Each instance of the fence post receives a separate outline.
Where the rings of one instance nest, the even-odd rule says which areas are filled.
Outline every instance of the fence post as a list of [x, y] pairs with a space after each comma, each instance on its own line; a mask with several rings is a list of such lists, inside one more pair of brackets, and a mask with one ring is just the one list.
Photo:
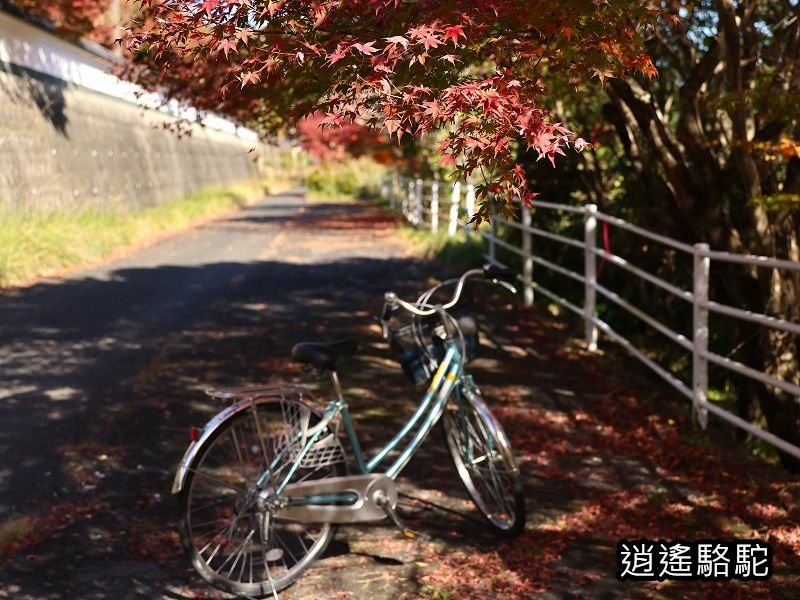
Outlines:
[[497, 225], [497, 221], [499, 214], [498, 208], [495, 196], [492, 192], [489, 195], [489, 200], [491, 208], [491, 235], [489, 241], [489, 261], [493, 264], [497, 262], [496, 257], [496, 253]]
[[466, 189], [466, 196], [465, 200], [467, 216], [466, 217], [467, 224], [465, 226], [465, 230], [468, 240], [470, 236], [470, 226], [468, 223], [472, 217], [474, 213], [475, 205], [475, 189], [473, 184], [468, 183]]
[[402, 210], [403, 216], [406, 220], [410, 222], [410, 212], [414, 196], [414, 181], [409, 178], [408, 183], [408, 187], [407, 194], [404, 199]]
[[[532, 306], [534, 299], [534, 291], [532, 287], [533, 279], [532, 238], [531, 232], [523, 228], [522, 235], [523, 269], [522, 276], [524, 289], [523, 291], [524, 305], [528, 307]], [[528, 205], [523, 203], [521, 211], [522, 223], [524, 228], [530, 227], [532, 223], [531, 209]]]
[[596, 310], [596, 257], [595, 250], [596, 246], [597, 208], [596, 204], [587, 204], [585, 208], [585, 229], [584, 233], [585, 245], [585, 299], [584, 303], [585, 337], [586, 345], [589, 351], [595, 351], [597, 347], [598, 333], [597, 327], [593, 321]]
[[420, 178], [416, 178], [416, 199], [414, 219], [414, 225], [418, 227], [422, 224], [423, 208], [423, 180]]
[[439, 214], [439, 182], [436, 180], [432, 182], [431, 191], [431, 229], [435, 234], [438, 230]]
[[381, 189], [380, 193], [383, 200], [389, 203], [390, 209], [392, 205], [391, 200], [391, 175], [387, 173], [383, 178], [381, 184]]
[[706, 429], [708, 418], [708, 410], [701, 405], [707, 400], [708, 380], [708, 364], [705, 355], [707, 351], [709, 334], [708, 323], [708, 309], [710, 261], [708, 254], [709, 248], [708, 244], [698, 243], [694, 245], [693, 268], [693, 416], [702, 429]]
[[451, 237], [456, 234], [458, 222], [458, 211], [460, 199], [460, 192], [461, 186], [460, 182], [455, 182], [453, 186], [453, 190], [451, 198], [451, 203], [449, 217], [448, 235]]

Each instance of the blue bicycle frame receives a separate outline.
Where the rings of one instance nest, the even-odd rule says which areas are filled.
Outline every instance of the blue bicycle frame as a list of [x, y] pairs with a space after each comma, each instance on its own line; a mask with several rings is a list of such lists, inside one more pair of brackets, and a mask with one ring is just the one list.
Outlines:
[[[281, 476], [281, 481], [275, 485], [275, 493], [281, 494], [300, 465], [304, 457], [326, 430], [328, 424], [340, 415], [353, 452], [357, 471], [363, 475], [374, 473], [409, 434], [417, 430], [397, 457], [384, 472], [387, 477], [395, 479], [423, 442], [442, 414], [448, 399], [456, 387], [462, 385], [463, 375], [463, 359], [460, 346], [456, 341], [446, 341], [443, 357], [417, 409], [405, 424], [373, 458], [366, 461], [345, 399], [341, 397], [332, 401], [324, 408], [321, 421], [314, 427], [315, 431], [305, 441], [302, 448], [293, 459], [291, 468]], [[173, 483], [173, 493], [180, 493], [185, 481], [189, 465], [207, 437], [224, 422], [238, 412], [249, 410], [254, 405], [249, 401], [235, 404], [220, 413], [207, 424], [200, 439], [189, 446], [180, 464]], [[271, 459], [269, 466], [256, 481], [256, 487], [261, 490], [266, 486], [273, 472], [285, 457], [289, 445]], [[348, 504], [351, 497], [348, 493], [334, 498], [324, 498], [307, 499], [301, 502], [312, 504], [340, 501]]]
[[[340, 398], [329, 403], [323, 411], [323, 418], [316, 431], [306, 442], [296, 458], [292, 467], [283, 478], [276, 491], [279, 495], [291, 479], [303, 458], [325, 429], [324, 425], [330, 422], [340, 413], [353, 453], [357, 469], [362, 474], [372, 473], [383, 463], [391, 452], [418, 426], [417, 431], [394, 461], [385, 471], [385, 475], [393, 479], [399, 474], [425, 439], [442, 414], [448, 399], [461, 376], [463, 367], [461, 352], [458, 343], [448, 342], [445, 346], [445, 353], [419, 406], [403, 427], [393, 437], [372, 459], [366, 462], [346, 401]], [[272, 465], [260, 476], [257, 486], [265, 486], [270, 474], [270, 470], [275, 468], [283, 456], [279, 455], [272, 461]], [[321, 503], [321, 498], [305, 499], [305, 503]], [[331, 502], [331, 498], [324, 498], [325, 503]]]
[[458, 344], [451, 342], [447, 344], [444, 356], [438, 367], [424, 396], [416, 410], [403, 427], [372, 459], [365, 463], [346, 403], [342, 408], [341, 413], [344, 426], [354, 452], [354, 456], [358, 470], [364, 474], [374, 472], [406, 436], [421, 422], [416, 434], [410, 439], [406, 447], [395, 460], [385, 471], [386, 476], [394, 479], [405, 466], [441, 416], [451, 392], [461, 376], [463, 366], [461, 354]]

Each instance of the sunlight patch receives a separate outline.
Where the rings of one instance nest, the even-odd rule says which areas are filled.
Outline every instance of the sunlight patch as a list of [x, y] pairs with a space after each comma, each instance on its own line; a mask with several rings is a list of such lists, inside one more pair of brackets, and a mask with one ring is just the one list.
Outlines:
[[80, 391], [74, 388], [68, 387], [62, 387], [60, 388], [56, 388], [49, 390], [47, 390], [43, 393], [51, 400], [56, 401], [60, 401], [69, 400], [75, 397]]

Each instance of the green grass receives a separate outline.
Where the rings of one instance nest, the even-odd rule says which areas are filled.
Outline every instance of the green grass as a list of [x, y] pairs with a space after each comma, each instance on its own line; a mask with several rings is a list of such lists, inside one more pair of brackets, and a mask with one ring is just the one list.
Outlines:
[[399, 234], [413, 243], [419, 253], [428, 258], [440, 261], [457, 271], [479, 266], [486, 262], [484, 255], [487, 251], [486, 244], [483, 238], [476, 233], [471, 234], [468, 240], [464, 234], [463, 229], [459, 228], [454, 236], [450, 238], [445, 224], [438, 232], [434, 233], [424, 225], [418, 229], [408, 226], [401, 229]]
[[328, 161], [307, 167], [304, 174], [304, 181], [307, 188], [307, 196], [309, 200], [320, 202], [331, 201], [335, 202], [361, 200], [374, 198], [379, 195], [380, 182], [387, 169], [368, 157], [362, 157], [357, 159], [349, 159], [341, 161]]
[[306, 188], [306, 197], [307, 201], [319, 204], [354, 204], [360, 200], [356, 196], [348, 194], [337, 194], [333, 192], [323, 192]]
[[[186, 198], [136, 210], [99, 210], [39, 212], [22, 212], [0, 211], [0, 288], [21, 284], [39, 277], [56, 274], [67, 269], [96, 262], [125, 247], [144, 243], [160, 235], [181, 229], [193, 223], [256, 200], [264, 194], [263, 181], [248, 181], [230, 186], [210, 188]], [[268, 188], [277, 190], [282, 183], [269, 182]]]

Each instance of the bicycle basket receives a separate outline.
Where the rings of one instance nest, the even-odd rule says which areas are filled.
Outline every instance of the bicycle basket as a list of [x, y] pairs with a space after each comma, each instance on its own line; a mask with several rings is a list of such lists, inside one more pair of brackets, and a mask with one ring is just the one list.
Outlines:
[[[422, 332], [418, 329], [415, 334], [415, 325], [410, 324], [390, 330], [389, 342], [394, 358], [399, 362], [404, 373], [412, 382], [418, 385], [423, 385], [428, 382], [435, 372], [439, 363], [432, 358], [435, 354], [433, 344], [427, 344], [427, 352], [420, 346], [426, 342], [418, 337], [420, 333], [430, 333], [424, 330], [430, 327], [426, 324], [421, 325]], [[429, 339], [429, 335], [424, 335], [425, 339]]]
[[460, 308], [449, 312], [455, 319], [461, 332], [464, 343], [465, 356], [464, 359], [467, 363], [478, 357], [480, 347], [479, 330], [478, 324], [470, 307]]
[[[273, 437], [273, 451], [276, 455], [286, 449], [290, 460], [295, 461], [306, 446], [312, 411], [303, 401], [302, 395], [298, 398], [293, 396], [281, 395], [280, 400], [285, 427], [281, 434]], [[308, 448], [299, 464], [301, 468], [312, 469], [345, 461], [345, 454], [340, 441], [334, 431], [327, 431]]]
[[[480, 349], [479, 327], [474, 313], [475, 301], [472, 286], [467, 285], [462, 292], [461, 298], [456, 306], [448, 310], [449, 315], [453, 318], [459, 329], [463, 343], [464, 354], [463, 359], [467, 363], [478, 357]], [[420, 300], [430, 304], [437, 300], [444, 303], [448, 300], [449, 287], [437, 287], [420, 297]]]

